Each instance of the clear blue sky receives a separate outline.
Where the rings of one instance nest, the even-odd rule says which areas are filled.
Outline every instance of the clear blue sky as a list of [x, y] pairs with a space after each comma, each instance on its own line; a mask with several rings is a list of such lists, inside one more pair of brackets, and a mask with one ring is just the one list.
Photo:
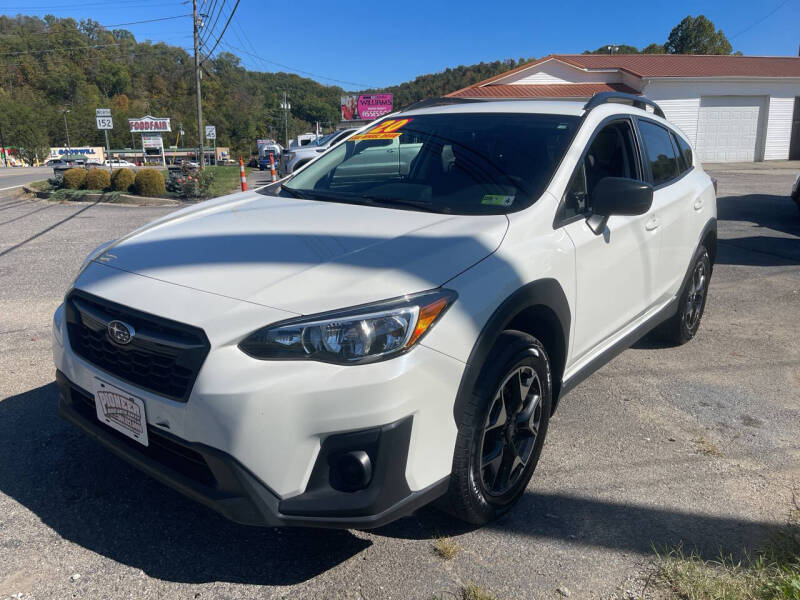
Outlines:
[[[800, 0], [734, 0], [651, 2], [624, 0], [608, 3], [587, 0], [553, 2], [464, 0], [457, 2], [425, 1], [345, 3], [315, 0], [275, 1], [242, 0], [219, 48], [239, 54], [245, 66], [253, 70], [308, 72], [321, 83], [336, 83], [347, 89], [392, 85], [452, 66], [509, 58], [540, 57], [549, 53], [577, 53], [609, 43], [625, 43], [641, 47], [652, 42], [664, 43], [672, 27], [687, 15], [706, 14], [727, 36], [735, 49], [749, 55], [797, 55], [800, 42]], [[18, 0], [5, 0], [4, 14], [53, 15], [78, 19], [92, 18], [103, 24], [115, 24], [191, 13], [191, 4], [173, 0], [33, 0], [27, 4]], [[192, 42], [190, 17], [126, 26], [140, 40], [164, 41], [189, 48]], [[216, 26], [218, 32], [236, 0], [225, 0], [223, 18]], [[223, 0], [197, 0], [208, 9], [216, 1], [219, 8]], [[260, 60], [242, 51], [261, 56]]]

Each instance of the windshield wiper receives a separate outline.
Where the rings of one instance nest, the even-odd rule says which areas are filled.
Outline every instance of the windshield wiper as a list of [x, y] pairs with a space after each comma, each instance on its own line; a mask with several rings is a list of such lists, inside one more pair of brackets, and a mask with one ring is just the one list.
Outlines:
[[368, 194], [358, 195], [343, 193], [325, 194], [307, 191], [301, 191], [282, 185], [280, 190], [285, 191], [294, 197], [301, 199], [340, 202], [347, 202], [365, 204], [386, 206], [399, 205], [411, 207], [428, 212], [437, 213], [450, 213], [453, 211], [449, 207], [437, 205], [424, 201], [391, 197], [372, 196]]
[[297, 190], [288, 187], [282, 184], [280, 190], [286, 192], [292, 196], [299, 199], [307, 199], [309, 198]]
[[379, 203], [385, 205], [399, 205], [412, 207], [420, 209], [424, 211], [436, 213], [449, 213], [453, 211], [448, 207], [439, 205], [435, 205], [429, 202], [418, 200], [390, 197], [373, 196], [366, 194], [359, 197], [363, 199], [375, 203]]

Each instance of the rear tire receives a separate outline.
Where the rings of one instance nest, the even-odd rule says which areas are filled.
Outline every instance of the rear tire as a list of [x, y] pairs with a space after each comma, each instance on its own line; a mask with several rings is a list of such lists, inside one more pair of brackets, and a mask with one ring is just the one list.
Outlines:
[[696, 254], [690, 277], [680, 298], [677, 313], [658, 328], [659, 335], [664, 339], [676, 345], [683, 345], [692, 339], [698, 331], [706, 302], [711, 273], [711, 264], [709, 254], [706, 248], [701, 245]]
[[459, 416], [459, 427], [449, 488], [444, 500], [444, 508], [458, 518], [473, 524], [484, 524], [506, 513], [519, 499], [531, 478], [539, 458], [546, 434], [552, 405], [550, 363], [545, 349], [539, 340], [523, 332], [508, 330], [501, 334], [485, 363], [472, 395]]

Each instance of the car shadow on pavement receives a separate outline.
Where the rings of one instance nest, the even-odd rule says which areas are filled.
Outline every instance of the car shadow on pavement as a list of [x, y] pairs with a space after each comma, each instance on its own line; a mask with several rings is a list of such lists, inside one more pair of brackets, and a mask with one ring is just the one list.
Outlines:
[[[220, 581], [254, 584], [289, 585], [313, 578], [364, 550], [371, 544], [348, 531], [258, 528], [235, 524], [140, 473], [89, 439], [57, 416], [57, 387], [52, 383], [0, 401], [0, 491], [33, 513], [47, 526], [64, 539], [123, 564], [142, 570], [151, 577], [174, 582], [197, 583]], [[3, 536], [13, 538], [14, 532], [5, 528]]]
[[737, 237], [727, 237], [719, 239], [719, 250], [716, 263], [750, 266], [783, 266], [800, 263], [800, 213], [794, 201], [788, 196], [764, 194], [749, 194], [736, 196], [723, 196], [718, 199], [718, 217], [719, 221], [740, 222], [733, 228], [737, 234], [745, 227], [747, 232], [756, 234]]
[[[529, 536], [543, 541], [555, 540], [581, 547], [589, 546], [648, 555], [680, 547], [686, 552], [695, 551], [699, 557], [708, 560], [718, 559], [721, 554], [739, 559], [749, 555], [765, 540], [784, 531], [781, 524], [702, 514], [692, 511], [690, 506], [683, 510], [620, 503], [596, 498], [574, 496], [567, 494], [536, 492], [529, 489], [509, 513], [484, 527], [507, 534]], [[476, 529], [428, 507], [417, 512], [415, 518], [398, 521], [373, 532], [381, 536], [416, 539], [430, 539], [440, 536], [457, 536]], [[730, 512], [728, 506], [720, 506], [721, 512]]]

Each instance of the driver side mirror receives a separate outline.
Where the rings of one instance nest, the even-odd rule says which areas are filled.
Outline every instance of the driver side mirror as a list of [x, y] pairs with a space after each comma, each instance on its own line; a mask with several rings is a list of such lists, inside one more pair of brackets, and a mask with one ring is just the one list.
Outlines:
[[653, 197], [653, 187], [649, 184], [635, 179], [612, 177], [605, 177], [599, 181], [591, 192], [592, 214], [586, 222], [595, 234], [600, 234], [604, 229], [610, 216], [615, 215], [635, 216], [647, 213], [651, 208]]

